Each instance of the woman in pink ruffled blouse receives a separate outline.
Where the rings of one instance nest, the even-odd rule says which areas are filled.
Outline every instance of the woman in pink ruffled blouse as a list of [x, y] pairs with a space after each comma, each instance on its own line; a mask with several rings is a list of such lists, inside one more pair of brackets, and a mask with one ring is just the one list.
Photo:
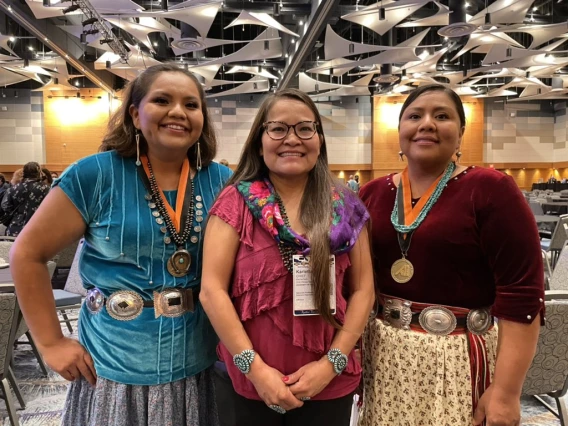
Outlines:
[[361, 365], [353, 355], [353, 349], [365, 327], [374, 299], [372, 265], [366, 224], [369, 214], [354, 193], [334, 180], [328, 167], [325, 141], [317, 108], [308, 96], [297, 90], [287, 89], [268, 96], [259, 110], [235, 173], [211, 210], [205, 238], [201, 302], [221, 340], [217, 351], [222, 362], [216, 385], [221, 424], [225, 426], [308, 425], [345, 426], [349, 424], [353, 395], [360, 381]]

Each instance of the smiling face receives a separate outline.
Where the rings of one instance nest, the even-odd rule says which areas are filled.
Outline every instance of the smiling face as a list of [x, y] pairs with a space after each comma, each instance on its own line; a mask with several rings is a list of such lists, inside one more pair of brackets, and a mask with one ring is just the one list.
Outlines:
[[135, 127], [141, 131], [148, 145], [148, 153], [170, 156], [185, 155], [187, 151], [201, 136], [204, 120], [202, 110], [202, 104], [197, 86], [189, 77], [179, 72], [161, 72], [155, 79], [137, 109], [133, 104], [129, 111]]
[[399, 126], [399, 139], [401, 151], [407, 156], [409, 163], [414, 162], [427, 165], [447, 164], [459, 149], [465, 128], [461, 126], [460, 119], [455, 103], [444, 91], [430, 91], [421, 95], [410, 104], [402, 114]]
[[[315, 166], [320, 152], [321, 140], [319, 135], [316, 131], [310, 139], [299, 139], [293, 129], [289, 129], [284, 139], [276, 140], [272, 139], [265, 130], [262, 134], [262, 146], [261, 153], [270, 175], [282, 178], [307, 178], [308, 174]], [[310, 108], [299, 100], [283, 98], [275, 102], [268, 112], [265, 122], [273, 121], [293, 125], [302, 122], [316, 122], [316, 117]], [[281, 128], [285, 130], [286, 126], [282, 124]]]

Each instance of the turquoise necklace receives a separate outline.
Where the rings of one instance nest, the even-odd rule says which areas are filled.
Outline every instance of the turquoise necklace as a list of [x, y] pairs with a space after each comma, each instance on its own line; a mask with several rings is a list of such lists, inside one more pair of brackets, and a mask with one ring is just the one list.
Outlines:
[[[428, 200], [413, 223], [407, 226], [404, 224], [399, 223], [399, 200], [403, 194], [401, 190], [402, 186], [400, 183], [397, 189], [396, 199], [391, 217], [391, 221], [395, 229], [400, 233], [408, 233], [418, 228], [439, 198], [451, 177], [456, 168], [455, 162], [451, 162], [446, 169], [442, 178], [437, 185], [432, 195]], [[400, 200], [401, 204], [404, 200]]]
[[406, 283], [414, 276], [414, 266], [407, 258], [408, 251], [410, 247], [413, 232], [418, 228], [439, 198], [456, 168], [455, 162], [451, 162], [448, 166], [426, 202], [413, 222], [409, 225], [405, 225], [405, 195], [410, 198], [410, 194], [404, 194], [404, 191], [410, 191], [409, 181], [407, 175], [407, 169], [402, 173], [400, 182], [397, 190], [395, 203], [391, 217], [391, 221], [397, 233], [398, 240], [402, 255], [402, 258], [395, 261], [391, 267], [391, 275], [394, 281], [401, 283]]

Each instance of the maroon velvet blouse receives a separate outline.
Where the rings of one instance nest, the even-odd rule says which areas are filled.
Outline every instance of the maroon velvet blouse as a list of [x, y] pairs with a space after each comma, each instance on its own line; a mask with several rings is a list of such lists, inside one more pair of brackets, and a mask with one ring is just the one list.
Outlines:
[[529, 206], [512, 178], [498, 171], [475, 167], [471, 167], [450, 180], [437, 202], [413, 236], [407, 258], [414, 265], [414, 275], [408, 283], [400, 284], [393, 280], [390, 272], [392, 264], [402, 257], [395, 231], [390, 219], [395, 200], [396, 190], [392, 175], [371, 181], [360, 190], [360, 196], [371, 214], [371, 233], [377, 292], [417, 302], [448, 305], [472, 309], [492, 306], [493, 315], [503, 319], [529, 324], [544, 309], [544, 276], [539, 237], [535, 220]]

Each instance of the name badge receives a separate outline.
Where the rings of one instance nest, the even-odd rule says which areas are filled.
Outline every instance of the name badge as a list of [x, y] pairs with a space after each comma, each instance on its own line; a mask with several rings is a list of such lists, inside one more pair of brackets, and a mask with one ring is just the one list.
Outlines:
[[[297, 255], [293, 255], [293, 316], [303, 316], [318, 315], [319, 313], [316, 308], [313, 295], [310, 260], [309, 256]], [[336, 294], [335, 255], [330, 255], [330, 308], [333, 315], [336, 313]]]

